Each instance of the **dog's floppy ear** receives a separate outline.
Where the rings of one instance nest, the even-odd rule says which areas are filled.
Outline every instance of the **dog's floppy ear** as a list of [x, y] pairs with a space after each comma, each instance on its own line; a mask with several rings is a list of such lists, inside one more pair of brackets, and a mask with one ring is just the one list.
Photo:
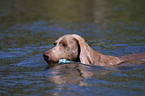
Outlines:
[[75, 35], [73, 35], [76, 40], [78, 44], [79, 50], [80, 51], [79, 56], [80, 62], [84, 64], [92, 64], [93, 62], [91, 56], [92, 52], [90, 51], [94, 50], [89, 47], [89, 46], [82, 37], [79, 36], [74, 34]]

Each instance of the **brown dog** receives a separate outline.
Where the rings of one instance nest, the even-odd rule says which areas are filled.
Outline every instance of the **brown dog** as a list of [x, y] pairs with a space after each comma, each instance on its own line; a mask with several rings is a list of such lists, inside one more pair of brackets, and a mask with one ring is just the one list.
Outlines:
[[43, 54], [44, 58], [45, 59], [47, 63], [58, 63], [60, 59], [65, 59], [76, 62], [80, 62], [84, 64], [94, 65], [99, 66], [108, 66], [120, 64], [126, 61], [131, 60], [137, 59], [144, 60], [145, 60], [145, 53], [140, 53], [129, 55], [118, 57], [111, 56], [107, 55], [104, 55], [99, 52], [97, 52], [90, 47], [89, 46], [85, 41], [83, 38], [78, 35], [74, 34], [69, 34], [61, 37], [57, 40], [56, 39], [55, 44], [54, 42], [55, 47], [48, 51]]

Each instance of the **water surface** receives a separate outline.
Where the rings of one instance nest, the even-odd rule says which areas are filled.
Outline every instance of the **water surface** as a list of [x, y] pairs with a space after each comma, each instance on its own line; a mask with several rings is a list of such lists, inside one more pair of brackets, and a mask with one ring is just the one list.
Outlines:
[[0, 70], [0, 95], [5, 96], [74, 96], [140, 96], [144, 96], [145, 92], [145, 68], [144, 64], [136, 66], [118, 66], [106, 67], [90, 66], [76, 63], [72, 64], [66, 64], [58, 65], [52, 68], [48, 69], [48, 65], [43, 59], [42, 54], [46, 51], [53, 47], [53, 43], [56, 39], [65, 34], [76, 34], [81, 35], [92, 48], [104, 54], [108, 55], [117, 56], [121, 56], [130, 54], [135, 53], [141, 53], [145, 52], [145, 11], [144, 0], [137, 1], [133, 0], [90, 0], [47, 0], [24, 0], [26, 1], [18, 0], [1, 0], [0, 3]]

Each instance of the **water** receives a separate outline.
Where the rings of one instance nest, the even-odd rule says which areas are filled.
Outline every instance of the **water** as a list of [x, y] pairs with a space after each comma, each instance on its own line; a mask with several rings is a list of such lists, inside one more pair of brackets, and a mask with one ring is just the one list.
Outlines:
[[75, 63], [71, 64], [58, 65], [52, 68], [48, 69], [48, 65], [43, 59], [42, 54], [46, 51], [53, 47], [53, 42], [62, 35], [67, 34], [74, 33], [80, 35], [85, 38], [86, 42], [95, 50], [107, 55], [117, 56], [121, 56], [134, 53], [140, 53], [145, 52], [145, 21], [144, 0], [137, 1], [131, 0], [124, 0], [126, 1], [118, 0], [91, 0], [60, 0], [24, 0], [26, 1], [18, 0], [1, 0], [0, 3], [0, 70], [0, 95], [3, 96], [69, 96], [130, 96], [144, 96], [145, 92], [145, 68], [144, 64], [136, 66], [117, 66], [107, 67], [89, 66]]

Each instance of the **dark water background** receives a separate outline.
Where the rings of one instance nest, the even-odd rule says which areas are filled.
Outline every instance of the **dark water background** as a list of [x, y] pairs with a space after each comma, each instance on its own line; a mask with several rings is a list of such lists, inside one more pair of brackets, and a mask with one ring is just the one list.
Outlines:
[[145, 0], [0, 0], [0, 69], [0, 96], [144, 96], [145, 92], [145, 65], [137, 66], [120, 66], [106, 67], [88, 66], [80, 64], [69, 64], [59, 65], [53, 68], [49, 69], [47, 68], [48, 64], [43, 60], [42, 54], [53, 46], [53, 43], [56, 39], [65, 34], [75, 33], [84, 37], [87, 43], [95, 50], [107, 55], [120, 56], [135, 53], [140, 53], [145, 52]]

